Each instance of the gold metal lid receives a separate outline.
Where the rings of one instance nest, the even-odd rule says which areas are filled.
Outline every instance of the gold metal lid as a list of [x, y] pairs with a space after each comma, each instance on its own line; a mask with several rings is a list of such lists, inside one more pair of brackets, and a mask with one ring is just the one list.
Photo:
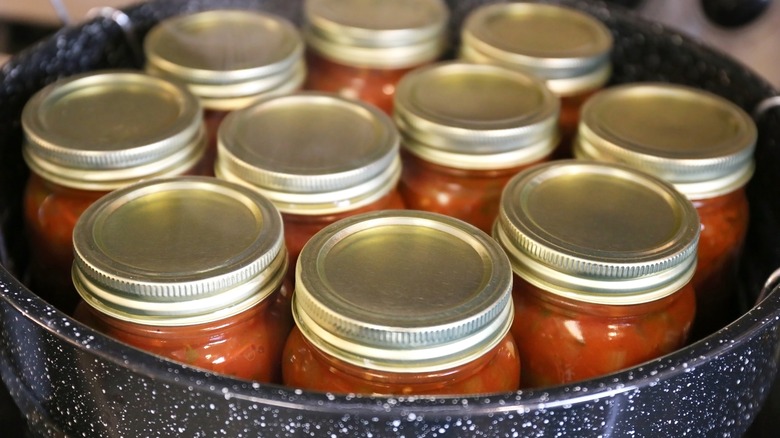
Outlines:
[[607, 27], [594, 17], [568, 7], [536, 3], [520, 2], [516, 3], [502, 3], [483, 6], [476, 9], [466, 18], [461, 30], [461, 57], [471, 61], [486, 63], [494, 63], [528, 72], [546, 80], [549, 88], [558, 95], [567, 96], [598, 88], [605, 84], [612, 72], [609, 58], [613, 43], [613, 38]]
[[388, 210], [354, 216], [332, 224], [315, 235], [303, 249], [297, 264], [293, 314], [304, 336], [320, 349], [341, 360], [366, 368], [396, 372], [424, 372], [451, 368], [473, 360], [491, 350], [508, 332], [513, 316], [511, 296], [512, 275], [509, 261], [497, 243], [482, 231], [457, 219], [433, 213], [405, 210]]
[[245, 106], [260, 95], [283, 94], [300, 88], [305, 77], [305, 63], [303, 56], [304, 43], [296, 27], [284, 18], [271, 14], [248, 10], [213, 10], [165, 19], [152, 28], [144, 40], [144, 49], [147, 59], [146, 70], [152, 74], [184, 82], [193, 93], [199, 97], [206, 108], [222, 110], [231, 110]]
[[76, 223], [73, 236], [75, 259], [73, 269], [74, 284], [84, 300], [97, 310], [116, 318], [140, 324], [159, 325], [189, 325], [219, 320], [240, 313], [265, 299], [282, 283], [287, 267], [287, 254], [284, 245], [281, 215], [269, 201], [249, 188], [208, 177], [179, 177], [149, 180], [109, 193], [88, 208]]
[[730, 192], [746, 184], [754, 172], [753, 154], [757, 137], [757, 128], [749, 115], [730, 101], [705, 91], [678, 85], [655, 83], [642, 83], [612, 87], [596, 94], [583, 106], [574, 155], [580, 158], [623, 163], [655, 175], [672, 183], [680, 191], [691, 199], [709, 198]]
[[109, 190], [126, 185], [144, 178], [182, 174], [193, 166], [202, 156], [206, 146], [201, 107], [196, 97], [185, 89], [169, 81], [133, 71], [103, 71], [73, 76], [53, 83], [36, 93], [26, 104], [22, 116], [22, 124], [26, 139], [23, 149], [24, 159], [32, 170], [46, 179], [68, 187], [90, 190]]
[[653, 301], [672, 294], [686, 284], [694, 273], [699, 232], [698, 216], [692, 203], [667, 183], [650, 175], [622, 165], [571, 160], [561, 160], [535, 166], [519, 173], [506, 186], [502, 196], [500, 213], [494, 229], [494, 235], [508, 253], [515, 273], [530, 283], [550, 292], [577, 301], [615, 305], [630, 305]]
[[250, 186], [269, 198], [281, 212], [308, 215], [318, 215], [352, 210], [371, 203], [393, 190], [400, 176], [399, 135], [391, 119], [374, 106], [328, 93], [300, 92], [266, 99], [246, 108], [233, 112], [222, 122], [218, 134], [218, 156], [214, 171], [218, 177]]
[[410, 67], [437, 59], [445, 48], [445, 31], [449, 16], [448, 8], [442, 0], [306, 0], [304, 7], [305, 24], [303, 34], [309, 47], [328, 58], [350, 65], [379, 68], [401, 68]]
[[414, 70], [403, 77], [397, 87], [394, 104], [394, 118], [403, 136], [403, 146], [411, 152], [430, 162], [462, 169], [490, 169], [514, 167], [536, 161], [550, 154], [559, 142], [558, 125], [560, 106], [559, 98], [550, 92], [541, 81], [529, 75], [497, 66], [458, 62], [442, 62]]

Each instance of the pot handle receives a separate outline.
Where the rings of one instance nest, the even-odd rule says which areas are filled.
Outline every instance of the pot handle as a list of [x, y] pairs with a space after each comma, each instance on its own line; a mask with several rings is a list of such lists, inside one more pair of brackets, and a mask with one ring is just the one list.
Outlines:
[[780, 96], [773, 96], [764, 99], [758, 103], [753, 111], [752, 117], [753, 115], [754, 120], [758, 120], [767, 112], [780, 106]]
[[50, 4], [54, 10], [58, 18], [64, 26], [68, 26], [72, 24], [72, 21], [68, 12], [62, 0], [49, 0]]
[[770, 274], [770, 275], [764, 284], [756, 300], [756, 305], [765, 299], [769, 294], [773, 290], [780, 285], [780, 267]]
[[96, 7], [89, 10], [86, 15], [87, 19], [92, 19], [101, 17], [112, 21], [120, 27], [138, 65], [142, 65], [143, 59], [143, 53], [135, 33], [132, 21], [126, 13], [119, 9], [107, 6], [105, 7]]

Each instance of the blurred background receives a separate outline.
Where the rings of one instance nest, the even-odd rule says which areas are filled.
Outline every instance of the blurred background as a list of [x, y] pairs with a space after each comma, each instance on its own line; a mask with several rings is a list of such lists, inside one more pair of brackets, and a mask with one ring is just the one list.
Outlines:
[[[780, 60], [777, 54], [777, 43], [780, 39], [780, 0], [606, 0], [611, 3], [622, 5], [647, 18], [672, 27], [722, 50], [749, 66], [775, 86], [780, 89]], [[112, 7], [119, 8], [135, 3], [140, 0], [0, 0], [0, 63], [9, 56], [40, 39], [50, 35], [63, 25], [76, 24], [88, 19], [91, 10], [100, 7]]]

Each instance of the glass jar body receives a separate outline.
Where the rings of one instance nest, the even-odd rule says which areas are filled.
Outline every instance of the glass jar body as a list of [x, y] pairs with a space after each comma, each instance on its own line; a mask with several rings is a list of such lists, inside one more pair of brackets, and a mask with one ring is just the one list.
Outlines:
[[690, 282], [672, 295], [652, 302], [634, 305], [608, 305], [579, 302], [555, 295], [538, 287], [515, 275], [513, 294], [515, 313], [512, 329], [523, 364], [522, 388], [544, 387], [578, 381], [603, 375], [653, 359], [676, 350], [685, 345], [695, 313], [695, 292]]
[[54, 306], [67, 313], [71, 313], [80, 299], [71, 281], [71, 269], [73, 261], [73, 250], [72, 235], [76, 222], [86, 208], [108, 192], [104, 191], [83, 190], [66, 187], [46, 180], [32, 171], [24, 192], [25, 229], [30, 249], [30, 259], [27, 272], [28, 282], [30, 289]]
[[282, 369], [284, 385], [318, 391], [382, 395], [478, 394], [514, 391], [518, 388], [520, 379], [520, 363], [516, 346], [511, 334], [507, 334], [496, 347], [484, 355], [469, 363], [441, 371], [413, 373], [398, 373], [374, 370], [349, 364], [323, 352], [308, 341], [296, 326], [290, 334], [283, 355]]
[[738, 265], [748, 227], [749, 217], [749, 209], [747, 197], [743, 187], [729, 193], [715, 197], [692, 201], [698, 212], [701, 224], [701, 232], [699, 241], [697, 267], [692, 282], [696, 291], [697, 305], [697, 316], [692, 333], [692, 339], [700, 339], [725, 326], [737, 317], [737, 275]]
[[287, 248], [290, 262], [288, 270], [288, 277], [294, 278], [296, 262], [303, 247], [311, 237], [323, 228], [341, 219], [363, 213], [373, 211], [396, 209], [404, 209], [405, 205], [397, 189], [393, 188], [390, 192], [373, 202], [355, 209], [331, 214], [311, 215], [305, 215], [283, 212], [282, 216], [284, 224], [285, 244]]
[[561, 142], [553, 153], [553, 159], [565, 159], [573, 157], [573, 144], [576, 137], [580, 118], [580, 110], [584, 103], [593, 95], [604, 87], [600, 87], [583, 91], [575, 94], [567, 95], [561, 95], [561, 109], [559, 117], [559, 125], [561, 136]]
[[306, 54], [306, 60], [308, 72], [303, 89], [308, 90], [336, 93], [344, 97], [360, 100], [376, 106], [388, 114], [392, 114], [396, 85], [405, 74], [414, 69], [427, 63], [422, 63], [418, 65], [401, 68], [380, 68], [357, 66], [353, 66], [329, 59], [309, 49]]
[[206, 132], [207, 141], [203, 161], [203, 166], [205, 170], [204, 175], [214, 176], [214, 167], [217, 154], [218, 134], [219, 126], [230, 111], [204, 108], [204, 125]]
[[87, 325], [113, 338], [154, 354], [182, 363], [203, 369], [236, 377], [263, 382], [276, 383], [281, 382], [280, 360], [284, 342], [292, 327], [292, 318], [289, 306], [289, 286], [286, 282], [260, 303], [238, 314], [217, 321], [186, 326], [164, 326], [146, 325], [120, 320], [100, 312], [85, 302], [80, 302], [75, 313], [76, 318]]
[[[54, 306], [70, 315], [80, 299], [71, 281], [71, 268], [73, 261], [73, 250], [72, 235], [76, 222], [87, 207], [111, 190], [89, 190], [67, 187], [48, 180], [32, 171], [26, 185], [24, 195], [25, 229], [30, 251], [30, 259], [26, 276], [30, 289]], [[184, 174], [189, 175], [200, 175], [207, 174], [202, 159]]]
[[440, 213], [463, 220], [490, 234], [499, 209], [502, 190], [509, 180], [518, 172], [540, 162], [547, 161], [547, 158], [507, 169], [487, 170], [465, 170], [448, 167], [432, 163], [402, 149], [403, 166], [401, 179], [399, 183], [399, 190], [407, 208]]

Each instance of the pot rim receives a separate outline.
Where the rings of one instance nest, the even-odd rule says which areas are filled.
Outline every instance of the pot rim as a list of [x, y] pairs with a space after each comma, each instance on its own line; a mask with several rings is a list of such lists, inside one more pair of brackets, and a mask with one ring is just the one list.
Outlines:
[[85, 352], [83, 340], [89, 339], [89, 353], [142, 376], [175, 386], [188, 385], [203, 393], [288, 409], [297, 409], [308, 412], [330, 412], [335, 404], [342, 408], [359, 406], [366, 413], [388, 414], [388, 401], [392, 401], [391, 411], [414, 409], [417, 415], [440, 416], [463, 414], [467, 407], [469, 415], [569, 406], [625, 393], [648, 386], [653, 382], [662, 382], [673, 375], [688, 372], [720, 357], [749, 339], [766, 327], [780, 321], [780, 284], [774, 286], [764, 299], [730, 324], [707, 337], [669, 354], [626, 369], [596, 378], [562, 385], [511, 392], [469, 396], [376, 396], [356, 394], [336, 394], [298, 389], [276, 384], [260, 383], [206, 371], [168, 360], [119, 342], [73, 319], [50, 305], [29, 290], [0, 265], [0, 300], [11, 306], [28, 319], [50, 331], [58, 338]]
[[[333, 413], [334, 409], [360, 408], [363, 415], [374, 414], [384, 416], [413, 409], [417, 415], [433, 418], [451, 415], [478, 415], [575, 405], [631, 392], [707, 364], [737, 348], [771, 325], [777, 325], [780, 320], [780, 285], [775, 285], [764, 299], [727, 326], [703, 339], [662, 357], [594, 379], [538, 389], [478, 396], [378, 396], [334, 394], [302, 390], [275, 384], [258, 383], [189, 367], [121, 343], [76, 321], [47, 303], [29, 290], [0, 263], [0, 305], [7, 305], [57, 338], [80, 350], [144, 377], [177, 387], [190, 386], [196, 391], [221, 398], [228, 397], [267, 406], [311, 412]], [[663, 33], [696, 51], [708, 54], [718, 53], [703, 44], [664, 26], [601, 4], [588, 7], [598, 9], [600, 19], [615, 17], [628, 23], [637, 23], [654, 32]], [[768, 99], [778, 94], [768, 82], [730, 57], [719, 55], [734, 66], [747, 73]], [[37, 46], [8, 61], [5, 69], [0, 70], [0, 83], [15, 66], [35, 58], [40, 50]], [[583, 4], [574, 0], [542, 0], [548, 3]], [[149, 6], [139, 5], [124, 10], [131, 16], [134, 9]], [[83, 342], [89, 338], [90, 349], [86, 349]]]

